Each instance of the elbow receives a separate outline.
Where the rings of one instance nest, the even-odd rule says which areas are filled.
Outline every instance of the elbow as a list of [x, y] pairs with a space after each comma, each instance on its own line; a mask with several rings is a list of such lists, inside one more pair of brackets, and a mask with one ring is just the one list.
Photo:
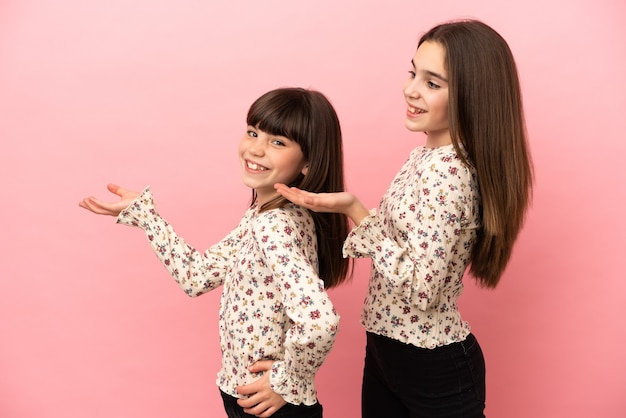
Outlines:
[[214, 289], [215, 288], [211, 283], [203, 281], [193, 281], [187, 280], [185, 281], [177, 281], [179, 286], [185, 293], [188, 297], [193, 298], [197, 297], [206, 293]]
[[332, 315], [328, 316], [323, 327], [319, 328], [320, 334], [317, 338], [325, 339], [329, 338], [334, 341], [339, 330], [340, 317], [334, 309], [333, 310]]
[[340, 318], [340, 317], [336, 312], [329, 324], [330, 328], [333, 338], [335, 337], [339, 330]]
[[195, 288], [187, 288], [183, 289], [186, 295], [190, 298], [195, 298], [201, 295], [206, 292], [203, 290], [199, 290]]
[[340, 318], [337, 314], [334, 318], [334, 320], [330, 322], [329, 326], [334, 337], [335, 334], [336, 335], [339, 329]]

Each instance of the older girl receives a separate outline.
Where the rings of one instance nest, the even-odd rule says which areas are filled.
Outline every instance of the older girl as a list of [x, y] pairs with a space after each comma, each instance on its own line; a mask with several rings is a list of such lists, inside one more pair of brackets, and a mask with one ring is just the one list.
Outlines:
[[490, 27], [476, 20], [451, 22], [436, 26], [422, 36], [411, 62], [408, 78], [404, 85], [406, 112], [405, 124], [409, 131], [426, 133], [426, 145], [415, 148], [399, 171], [382, 199], [378, 210], [368, 211], [356, 197], [349, 193], [313, 194], [283, 185], [275, 186], [281, 194], [294, 202], [317, 211], [344, 213], [356, 223], [344, 245], [344, 254], [353, 257], [370, 257], [372, 262], [371, 278], [361, 320], [368, 334], [362, 392], [362, 416], [367, 418], [438, 417], [483, 417], [485, 404], [485, 363], [480, 347], [467, 322], [462, 319], [456, 302], [463, 289], [462, 279], [467, 268], [483, 287], [494, 288], [503, 274], [524, 219], [531, 194], [532, 172], [526, 137], [520, 89], [515, 62], [506, 41]]

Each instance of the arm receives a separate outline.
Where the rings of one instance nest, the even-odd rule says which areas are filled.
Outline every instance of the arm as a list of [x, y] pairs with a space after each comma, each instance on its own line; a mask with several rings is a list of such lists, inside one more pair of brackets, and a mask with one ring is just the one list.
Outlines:
[[235, 230], [219, 243], [210, 248], [205, 253], [201, 253], [186, 243], [163, 218], [158, 215], [150, 189], [146, 188], [141, 194], [113, 185], [108, 185], [109, 190], [121, 197], [119, 202], [104, 202], [91, 197], [82, 201], [79, 205], [84, 208], [98, 214], [118, 216], [117, 222], [125, 225], [138, 227], [143, 229], [156, 255], [186, 294], [190, 296], [197, 296], [221, 285], [224, 277], [230, 266], [228, 259], [236, 250], [237, 237]]
[[[307, 257], [307, 251], [314, 251], [315, 231], [311, 228], [304, 229], [301, 224], [289, 219], [289, 213], [280, 211], [281, 217], [269, 224], [270, 215], [262, 214], [264, 225], [255, 225], [255, 236], [266, 260], [273, 270], [275, 283], [279, 290], [284, 311], [291, 321], [291, 327], [286, 330], [284, 345], [284, 357], [280, 360], [274, 361], [263, 377], [256, 382], [238, 389], [239, 393], [245, 394], [256, 393], [252, 387], [263, 380], [270, 385], [272, 391], [280, 395], [284, 400], [294, 404], [310, 404], [315, 401], [314, 376], [333, 346], [338, 327], [339, 318], [317, 274], [317, 268], [312, 263], [311, 257]], [[258, 399], [241, 400], [239, 405], [251, 407], [258, 404]], [[249, 410], [257, 413], [260, 409], [253, 408]]]
[[[440, 161], [423, 167], [418, 177], [409, 176], [407, 182], [392, 183], [381, 208], [382, 213], [376, 213], [365, 219], [349, 235], [344, 246], [344, 255], [355, 257], [371, 257], [373, 266], [389, 285], [406, 303], [410, 303], [423, 310], [429, 309], [437, 300], [441, 288], [451, 281], [460, 278], [468, 261], [473, 234], [466, 231], [475, 227], [476, 214], [478, 210], [471, 172], [459, 163], [452, 164], [448, 161]], [[405, 173], [411, 170], [400, 170]]]

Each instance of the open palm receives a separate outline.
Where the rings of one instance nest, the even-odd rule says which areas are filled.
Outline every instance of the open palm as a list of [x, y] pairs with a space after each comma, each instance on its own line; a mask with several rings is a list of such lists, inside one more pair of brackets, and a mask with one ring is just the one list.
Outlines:
[[118, 216], [121, 211], [130, 205], [133, 200], [140, 195], [140, 193], [123, 188], [114, 184], [108, 184], [107, 188], [110, 192], [119, 196], [120, 200], [116, 202], [105, 202], [95, 198], [96, 197], [85, 197], [79, 204], [79, 206], [96, 214], [114, 216]]
[[309, 209], [316, 212], [323, 212], [340, 213], [349, 216], [355, 224], [359, 224], [363, 218], [370, 214], [360, 201], [352, 194], [348, 192], [320, 193], [314, 193], [306, 191], [293, 187], [289, 187], [283, 184], [276, 184], [275, 189], [285, 198], [298, 205]]

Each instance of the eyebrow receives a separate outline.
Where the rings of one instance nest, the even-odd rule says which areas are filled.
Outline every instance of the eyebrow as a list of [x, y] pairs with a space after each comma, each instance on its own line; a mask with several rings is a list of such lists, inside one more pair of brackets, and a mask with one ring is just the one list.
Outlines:
[[[439, 79], [445, 82], [448, 82], [448, 79], [440, 74], [429, 70], [420, 70], [421, 73], [426, 74]], [[413, 67], [413, 68], [417, 70], [415, 65], [413, 59], [411, 59], [411, 64]]]

